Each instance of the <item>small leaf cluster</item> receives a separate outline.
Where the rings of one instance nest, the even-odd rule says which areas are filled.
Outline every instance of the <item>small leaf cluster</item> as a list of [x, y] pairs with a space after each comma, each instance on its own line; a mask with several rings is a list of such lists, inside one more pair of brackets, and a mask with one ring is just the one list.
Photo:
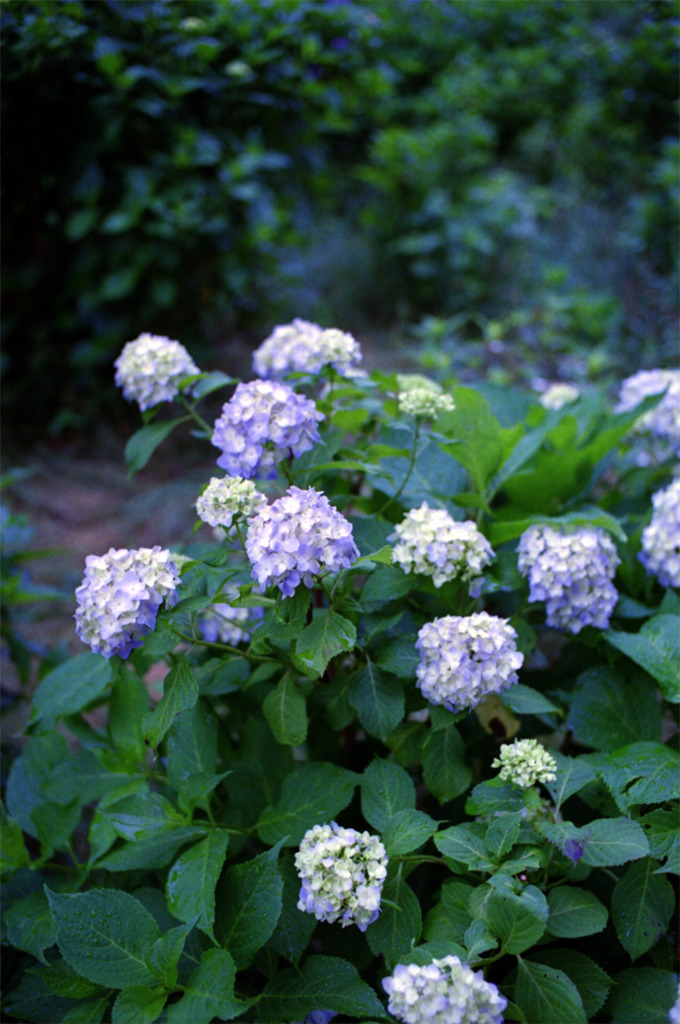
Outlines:
[[[257, 483], [272, 501], [292, 485], [322, 491], [351, 524], [360, 555], [347, 569], [320, 574], [285, 599], [275, 587], [258, 592], [242, 543], [249, 524], [242, 516], [220, 541], [196, 535], [184, 546], [176, 604], [159, 612], [156, 627], [126, 660], [83, 652], [44, 676], [35, 694], [24, 749], [9, 769], [3, 818], [4, 943], [14, 951], [15, 972], [4, 1011], [18, 1021], [201, 1024], [218, 1021], [295, 1022], [321, 1009], [359, 1022], [389, 1020], [382, 982], [400, 964], [456, 956], [497, 986], [508, 1003], [505, 1020], [535, 1024], [610, 1021], [664, 1020], [678, 992], [668, 931], [677, 908], [672, 878], [680, 869], [677, 811], [680, 760], [673, 711], [678, 702], [678, 595], [647, 575], [638, 557], [653, 493], [668, 482], [670, 463], [640, 468], [627, 456], [625, 436], [661, 396], [617, 415], [603, 394], [585, 395], [559, 411], [528, 401], [517, 418], [469, 387], [448, 388], [454, 405], [432, 421], [397, 416], [397, 377], [377, 372], [344, 378], [329, 367], [322, 377], [294, 373], [289, 383], [324, 413], [319, 444], [280, 465], [278, 479]], [[619, 598], [608, 628], [566, 634], [547, 627], [544, 607], [529, 603], [528, 585], [517, 570], [517, 541], [534, 522], [565, 530], [594, 525], [609, 532], [621, 558], [616, 580]], [[437, 617], [483, 610], [512, 623], [524, 661], [517, 683], [458, 714], [428, 703], [416, 685], [418, 630]], [[331, 822], [379, 836], [389, 859], [379, 916], [364, 932], [323, 922], [300, 910], [295, 853], [309, 828]], [[424, 502], [476, 523], [495, 551], [476, 597], [456, 578], [441, 584], [393, 565], [389, 539], [408, 511]], [[197, 376], [176, 420], [149, 409], [126, 451], [132, 472], [142, 466], [174, 427], [190, 418], [209, 451], [210, 429], [196, 409], [206, 395], [235, 382], [221, 372]], [[554, 779], [524, 789], [500, 778], [491, 765], [503, 744], [517, 738], [538, 740], [555, 761]], [[206, 641], [200, 629], [200, 614], [226, 598], [234, 607], [262, 609], [238, 644]]]

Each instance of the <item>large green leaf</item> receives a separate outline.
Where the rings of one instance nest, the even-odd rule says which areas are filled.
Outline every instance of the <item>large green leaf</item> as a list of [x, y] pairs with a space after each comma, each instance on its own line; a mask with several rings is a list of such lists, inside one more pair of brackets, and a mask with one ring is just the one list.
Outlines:
[[494, 864], [490, 857], [485, 843], [478, 833], [479, 826], [471, 825], [458, 825], [439, 832], [434, 837], [434, 843], [443, 855], [468, 866], [471, 870], [482, 871], [493, 871]]
[[453, 724], [443, 729], [430, 732], [423, 748], [422, 756], [424, 777], [429, 790], [440, 803], [444, 803], [463, 793], [469, 787], [472, 777], [472, 771], [465, 761], [465, 749], [461, 736]]
[[582, 858], [584, 863], [594, 867], [615, 866], [646, 856], [649, 851], [648, 842], [643, 830], [637, 822], [622, 817], [614, 819], [609, 818], [597, 819], [579, 829], [570, 822], [553, 823], [549, 822], [538, 822], [536, 826], [539, 832], [560, 849], [563, 854], [576, 863]]
[[661, 710], [653, 689], [641, 679], [626, 680], [619, 672], [604, 666], [599, 666], [582, 673], [577, 680], [577, 686], [568, 717], [568, 724], [579, 741], [598, 750], [613, 751], [625, 745], [641, 740], [659, 740], [661, 724]]
[[252, 961], [253, 954], [264, 945], [273, 933], [281, 913], [283, 882], [277, 866], [278, 855], [282, 843], [278, 842], [273, 848], [245, 863], [230, 866], [225, 873], [218, 892], [219, 914], [216, 929], [220, 944], [229, 950], [238, 968], [246, 966]]
[[406, 771], [393, 763], [376, 756], [365, 770], [361, 778], [361, 805], [363, 815], [367, 822], [380, 831], [388, 824], [394, 815], [402, 811], [415, 809], [415, 790], [413, 781]]
[[578, 792], [595, 779], [595, 771], [582, 759], [568, 757], [557, 751], [552, 750], [551, 755], [557, 764], [556, 779], [545, 783], [546, 787], [558, 808], [571, 796]]
[[322, 1008], [365, 1021], [390, 1019], [374, 992], [361, 978], [355, 967], [343, 959], [326, 956], [308, 956], [299, 972], [289, 968], [279, 972], [271, 978], [258, 1002], [258, 1021], [269, 1024], [273, 1021], [300, 1021], [315, 1010]]
[[248, 1005], [234, 996], [235, 967], [233, 959], [227, 951], [213, 948], [203, 952], [199, 966], [193, 971], [184, 987], [182, 998], [168, 1007], [167, 1016], [169, 1024], [210, 1024], [212, 1020], [229, 1021], [243, 1013]]
[[258, 822], [258, 833], [263, 842], [272, 845], [282, 840], [286, 846], [297, 846], [305, 832], [315, 824], [328, 822], [350, 803], [358, 778], [351, 772], [326, 762], [315, 762], [300, 765], [284, 779], [279, 800], [275, 805], [265, 808]]
[[507, 888], [501, 888], [491, 893], [486, 904], [485, 920], [491, 932], [499, 937], [503, 947], [507, 953], [520, 953], [534, 945], [545, 932], [549, 911], [545, 896], [537, 887], [528, 885], [518, 894]]
[[539, 1021], [543, 1024], [586, 1024], [587, 1020], [579, 990], [563, 971], [547, 965], [518, 957], [517, 980], [515, 988], [515, 1001], [527, 1021]]
[[297, 668], [314, 680], [323, 674], [330, 660], [338, 654], [351, 651], [356, 643], [356, 627], [347, 618], [332, 610], [320, 610], [311, 623], [302, 630], [297, 639], [292, 657]]
[[586, 1015], [589, 1020], [593, 1019], [606, 1001], [608, 992], [612, 984], [612, 979], [591, 958], [576, 950], [552, 947], [554, 948], [541, 949], [539, 953], [528, 957], [529, 960], [538, 959], [542, 964], [564, 972], [577, 988], [581, 997]]
[[189, 417], [184, 417], [176, 420], [156, 422], [142, 427], [129, 438], [125, 448], [125, 458], [129, 471], [127, 475], [131, 476], [145, 466], [155, 451], [159, 446], [179, 424], [185, 421]]
[[597, 933], [605, 928], [608, 916], [607, 908], [590, 891], [577, 887], [564, 885], [551, 890], [548, 894], [549, 917], [546, 929], [549, 934], [562, 938], [573, 938]]
[[5, 911], [5, 922], [9, 944], [15, 948], [29, 953], [45, 964], [44, 950], [52, 946], [57, 941], [57, 929], [51, 914], [45, 893], [41, 890], [14, 901]]
[[410, 809], [397, 812], [384, 826], [382, 830], [382, 839], [389, 857], [394, 857], [403, 855], [417, 849], [425, 843], [437, 830], [437, 824], [429, 815], [416, 810]]
[[405, 701], [402, 683], [396, 677], [386, 674], [369, 661], [367, 665], [355, 678], [348, 691], [348, 698], [351, 705], [356, 711], [362, 724], [369, 734], [385, 741], [404, 717]]
[[659, 866], [658, 862], [650, 858], [645, 858], [629, 867], [614, 887], [611, 903], [612, 918], [619, 940], [634, 961], [649, 950], [658, 940], [667, 928], [675, 906], [674, 888], [666, 877], [655, 873]]
[[626, 542], [627, 538], [625, 532], [616, 518], [596, 506], [584, 506], [575, 511], [556, 516], [540, 515], [529, 515], [517, 520], [500, 520], [492, 524], [489, 531], [489, 540], [492, 545], [496, 546], [506, 543], [519, 537], [533, 525], [545, 525], [557, 528], [561, 526], [569, 528], [579, 527], [600, 528], [608, 531], [621, 541]]
[[213, 938], [213, 925], [215, 917], [215, 888], [225, 860], [229, 837], [227, 832], [215, 829], [204, 839], [181, 855], [171, 868], [168, 874], [166, 885], [169, 910], [180, 920], [186, 922], [194, 920], [200, 929]]
[[638, 633], [632, 634], [611, 630], [604, 631], [603, 636], [613, 646], [645, 669], [659, 684], [667, 700], [676, 703], [680, 703], [680, 674], [677, 669], [680, 664], [680, 633], [677, 616], [670, 614], [660, 614], [645, 622]]
[[168, 777], [176, 790], [192, 775], [209, 775], [214, 772], [217, 759], [217, 721], [200, 699], [193, 707], [182, 713], [175, 719], [168, 733], [166, 743]]
[[126, 988], [132, 985], [155, 985], [155, 979], [147, 960], [149, 951], [160, 935], [159, 929], [150, 913], [132, 896], [124, 892], [111, 889], [100, 890], [96, 889], [74, 894], [58, 894], [46, 889], [52, 915], [57, 928], [59, 949], [66, 961], [82, 976], [95, 983], [114, 988]]
[[167, 999], [167, 991], [161, 987], [151, 988], [136, 984], [121, 991], [114, 1002], [111, 1019], [113, 1024], [151, 1024], [159, 1018]]
[[157, 869], [165, 867], [176, 855], [180, 848], [188, 843], [201, 839], [205, 834], [205, 828], [201, 826], [184, 826], [165, 831], [152, 832], [125, 844], [109, 853], [97, 862], [97, 866], [112, 872], [146, 869]]
[[30, 725], [41, 723], [41, 729], [45, 731], [52, 729], [57, 719], [80, 711], [103, 696], [113, 678], [112, 662], [100, 655], [89, 652], [78, 655], [54, 669], [42, 679], [33, 697]]
[[382, 893], [380, 914], [375, 922], [369, 926], [366, 935], [370, 949], [376, 956], [383, 955], [388, 970], [392, 970], [395, 965], [420, 939], [422, 927], [422, 918], [419, 900], [404, 878], [402, 864], [394, 867], [390, 865]]
[[262, 710], [275, 738], [280, 744], [298, 746], [304, 743], [307, 735], [308, 721], [305, 698], [289, 673], [285, 673], [275, 688], [269, 692], [262, 705]]
[[269, 940], [269, 945], [292, 963], [296, 963], [306, 951], [317, 922], [314, 914], [300, 912], [297, 906], [301, 887], [301, 883], [292, 858], [288, 856], [281, 858], [279, 864], [279, 870], [283, 880], [282, 907], [278, 922]]
[[176, 717], [183, 712], [190, 709], [196, 704], [199, 694], [198, 682], [185, 656], [170, 671], [163, 682], [163, 697], [154, 710], [146, 715], [143, 724], [144, 732], [152, 747], [156, 747], [167, 732]]
[[676, 751], [659, 743], [647, 742], [638, 742], [618, 749], [602, 760], [598, 766], [598, 773], [612, 793], [618, 807], [624, 812], [636, 805], [660, 803], [680, 797], [680, 757]]
[[440, 900], [428, 913], [425, 921], [424, 934], [428, 940], [440, 940], [462, 942], [467, 929], [473, 920], [469, 907], [472, 887], [466, 883], [458, 881], [449, 881], [442, 886]]
[[627, 968], [614, 978], [614, 986], [610, 993], [607, 1008], [614, 1024], [658, 1024], [670, 1020], [669, 1014], [676, 1001], [678, 994], [677, 974], [649, 966]]
[[465, 467], [477, 493], [483, 495], [491, 478], [508, 456], [525, 432], [521, 423], [512, 428], [503, 428], [493, 414], [489, 403], [479, 392], [463, 387], [455, 387], [452, 393], [456, 408], [440, 417], [441, 426], [447, 435], [459, 443], [455, 444], [442, 444], [442, 448]]

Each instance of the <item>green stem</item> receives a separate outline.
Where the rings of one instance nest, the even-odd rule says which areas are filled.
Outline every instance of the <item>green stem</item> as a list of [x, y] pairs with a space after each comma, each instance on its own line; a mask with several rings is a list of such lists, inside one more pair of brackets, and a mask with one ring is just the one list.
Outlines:
[[230, 645], [216, 642], [209, 642], [183, 633], [174, 626], [170, 626], [171, 631], [180, 639], [192, 644], [192, 646], [199, 645], [204, 647], [228, 652], [253, 662], [257, 662], [276, 661], [277, 659], [267, 656], [259, 656]]
[[375, 515], [381, 515], [395, 501], [399, 498], [409, 480], [414, 467], [417, 454], [418, 441], [420, 426], [420, 421], [416, 419], [414, 434], [413, 446], [406, 474], [400, 486], [393, 496], [390, 497], [377, 511]]
[[205, 432], [207, 436], [212, 436], [213, 431], [213, 427], [204, 420], [196, 410], [192, 404], [187, 400], [185, 396], [180, 395], [179, 400], [187, 410], [189, 414], [194, 420]]

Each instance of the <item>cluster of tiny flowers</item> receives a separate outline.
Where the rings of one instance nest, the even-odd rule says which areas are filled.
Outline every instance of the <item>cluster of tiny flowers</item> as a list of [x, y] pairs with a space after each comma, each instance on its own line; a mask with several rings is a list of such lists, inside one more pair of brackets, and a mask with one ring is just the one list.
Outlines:
[[104, 556], [87, 556], [84, 580], [76, 590], [77, 607], [75, 615], [77, 636], [95, 652], [109, 658], [116, 655], [126, 659], [132, 650], [141, 646], [144, 636], [154, 629], [158, 612], [163, 601], [170, 606], [176, 599], [175, 590], [180, 581], [173, 555], [168, 551], [157, 547], [132, 550], [111, 548]]
[[238, 384], [230, 401], [223, 406], [222, 413], [215, 423], [211, 442], [223, 451], [216, 463], [231, 475], [245, 478], [274, 479], [277, 475], [279, 462], [291, 455], [296, 457], [309, 450], [320, 440], [316, 423], [324, 418], [312, 400], [297, 394], [287, 384], [260, 380]]
[[277, 326], [272, 333], [253, 354], [253, 365], [255, 373], [264, 378], [277, 379], [294, 372], [317, 373], [326, 365], [331, 365], [339, 374], [345, 374], [359, 363], [362, 357], [360, 347], [352, 335], [334, 328], [324, 330], [319, 325], [300, 319], [296, 319], [290, 324]]
[[573, 385], [566, 383], [561, 383], [557, 382], [550, 385], [540, 396], [539, 400], [541, 405], [548, 410], [559, 410], [564, 406], [573, 402], [579, 397], [580, 393], [579, 389]]
[[619, 401], [616, 407], [617, 412], [627, 411], [634, 408], [646, 397], [667, 391], [664, 397], [656, 408], [645, 414], [635, 425], [633, 433], [642, 436], [642, 440], [648, 444], [646, 448], [637, 450], [635, 457], [638, 465], [647, 465], [663, 461], [669, 457], [680, 452], [680, 370], [668, 370], [654, 369], [647, 371], [641, 371], [623, 381], [619, 394]]
[[200, 372], [183, 346], [178, 342], [164, 337], [143, 333], [137, 339], [126, 344], [114, 365], [116, 369], [115, 383], [123, 389], [124, 397], [129, 401], [138, 401], [141, 412], [163, 402], [174, 400], [179, 392], [178, 384], [183, 378]]
[[444, 392], [442, 388], [437, 382], [418, 374], [405, 374], [397, 376], [399, 391], [397, 396], [399, 412], [406, 415], [410, 415], [420, 418], [433, 418], [441, 411], [451, 411], [456, 407], [453, 398]]
[[196, 509], [200, 519], [212, 527], [223, 526], [228, 528], [231, 524], [234, 516], [240, 515], [246, 518], [255, 514], [267, 501], [266, 497], [258, 491], [252, 481], [237, 477], [228, 477], [224, 478], [212, 478], [196, 502]]
[[582, 528], [570, 533], [564, 533], [547, 526], [532, 526], [520, 537], [518, 567], [521, 574], [529, 577], [531, 602], [545, 602], [547, 625], [577, 634], [585, 627], [591, 625], [601, 629], [606, 629], [619, 596], [612, 582], [620, 560], [613, 542], [604, 530], [597, 528]]
[[481, 971], [475, 972], [456, 956], [450, 955], [423, 966], [398, 964], [391, 976], [383, 980], [383, 987], [388, 994], [388, 1012], [404, 1024], [502, 1024], [507, 1001], [500, 993], [496, 985], [485, 981]]
[[680, 984], [678, 987], [678, 994], [675, 1002], [669, 1011], [668, 1018], [669, 1024], [680, 1024]]
[[416, 671], [417, 683], [423, 694], [432, 704], [441, 705], [454, 712], [473, 707], [487, 694], [499, 692], [518, 681], [517, 671], [523, 663], [523, 656], [516, 648], [517, 633], [506, 621], [482, 611], [467, 617], [445, 616], [425, 625], [420, 629], [416, 646], [421, 659]]
[[500, 769], [499, 776], [502, 780], [510, 781], [523, 788], [529, 788], [539, 782], [544, 783], [555, 779], [557, 766], [553, 757], [534, 739], [518, 740], [511, 744], [502, 744], [500, 750], [500, 756], [493, 760], [491, 767]]
[[263, 507], [249, 522], [246, 551], [252, 566], [252, 575], [258, 582], [263, 593], [268, 585], [277, 585], [284, 597], [291, 597], [300, 582], [312, 588], [314, 576], [322, 572], [336, 572], [350, 566], [359, 555], [353, 536], [351, 524], [330, 503], [325, 495], [312, 488], [305, 490], [291, 486], [285, 494], [269, 506]]
[[262, 618], [265, 612], [261, 607], [245, 608], [234, 607], [230, 604], [221, 602], [209, 606], [200, 616], [198, 620], [198, 627], [204, 640], [210, 643], [220, 643], [234, 645], [250, 640], [250, 628], [253, 624], [253, 620]]
[[387, 859], [384, 846], [379, 838], [366, 832], [360, 833], [351, 828], [344, 828], [334, 823], [318, 825], [307, 831], [295, 856], [295, 865], [302, 884], [297, 906], [299, 910], [314, 914], [317, 920], [332, 923], [340, 920], [343, 928], [354, 923], [363, 933], [377, 918], [380, 911], [381, 892], [386, 877]]
[[652, 498], [654, 510], [650, 524], [642, 531], [642, 550], [639, 556], [648, 573], [655, 575], [664, 587], [680, 587], [680, 477], [668, 487], [654, 494]]
[[436, 587], [450, 580], [457, 579], [466, 582], [478, 579], [483, 570], [494, 558], [494, 553], [488, 541], [472, 521], [457, 522], [444, 509], [431, 509], [425, 501], [418, 509], [412, 509], [395, 528], [395, 533], [390, 536], [390, 540], [398, 539], [392, 551], [392, 561], [400, 566], [406, 573], [415, 572], [431, 576]]

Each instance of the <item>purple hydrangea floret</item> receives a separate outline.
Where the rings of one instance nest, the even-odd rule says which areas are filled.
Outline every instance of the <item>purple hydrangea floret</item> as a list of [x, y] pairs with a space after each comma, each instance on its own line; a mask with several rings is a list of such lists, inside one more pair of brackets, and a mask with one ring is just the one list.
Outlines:
[[278, 586], [284, 597], [291, 597], [300, 583], [312, 588], [314, 576], [324, 572], [336, 572], [349, 567], [360, 555], [354, 541], [351, 524], [329, 501], [325, 495], [311, 487], [305, 491], [292, 485], [283, 496], [268, 506], [262, 508], [249, 522], [246, 551], [252, 566], [251, 574], [258, 582], [262, 593], [270, 585]]
[[285, 383], [258, 380], [238, 385], [230, 401], [223, 406], [221, 416], [216, 420], [211, 442], [223, 451], [216, 463], [229, 474], [247, 479], [276, 479], [279, 463], [290, 456], [296, 457], [309, 450], [320, 440], [317, 423], [324, 418], [312, 400], [296, 393]]
[[653, 494], [652, 501], [654, 510], [650, 524], [642, 531], [642, 550], [638, 556], [649, 574], [655, 575], [661, 584], [666, 587], [680, 587], [680, 477], [666, 488]]
[[95, 652], [110, 658], [115, 655], [125, 658], [135, 649], [141, 646], [144, 636], [155, 628], [158, 612], [163, 602], [169, 607], [177, 601], [175, 591], [180, 579], [172, 554], [157, 547], [132, 550], [111, 548], [104, 556], [87, 556], [84, 580], [76, 590], [77, 608], [75, 614], [77, 636]]

